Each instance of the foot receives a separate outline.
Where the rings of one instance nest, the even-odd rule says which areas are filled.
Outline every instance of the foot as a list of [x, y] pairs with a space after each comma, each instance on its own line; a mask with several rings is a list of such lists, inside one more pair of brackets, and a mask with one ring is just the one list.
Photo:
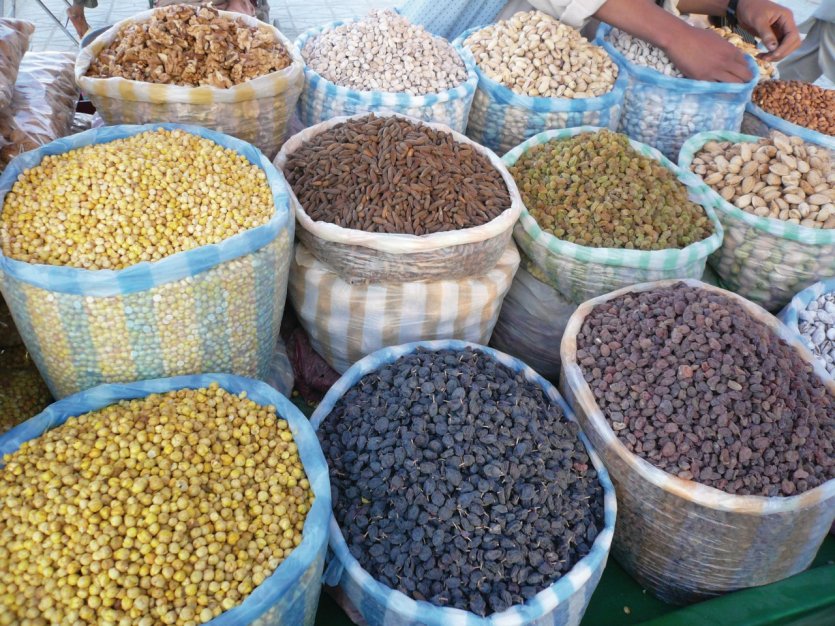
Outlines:
[[90, 27], [86, 19], [83, 6], [73, 5], [67, 9], [67, 14], [69, 19], [79, 36], [82, 37], [89, 31]]

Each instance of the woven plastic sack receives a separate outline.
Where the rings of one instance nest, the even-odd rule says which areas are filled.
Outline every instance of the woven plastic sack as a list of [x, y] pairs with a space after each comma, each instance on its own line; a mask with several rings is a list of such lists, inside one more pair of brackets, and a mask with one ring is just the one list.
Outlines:
[[798, 136], [806, 142], [823, 146], [835, 152], [835, 136], [828, 135], [790, 122], [767, 112], [752, 102], [748, 102], [741, 127], [741, 133], [760, 136], [768, 136], [772, 130], [777, 130], [789, 136]]
[[[772, 218], [760, 217], [740, 209], [727, 202], [715, 191], [709, 190], [716, 202], [716, 212], [725, 230], [722, 246], [710, 257], [710, 263], [728, 289], [756, 303], [772, 313], [780, 311], [799, 291], [825, 277], [835, 275], [835, 229], [813, 229]], [[678, 165], [688, 172], [696, 155], [708, 141], [757, 142], [759, 137], [735, 133], [718, 131], [698, 134], [686, 142], [682, 148]]]
[[[572, 128], [580, 126], [597, 126], [616, 130], [620, 120], [625, 92], [628, 84], [626, 74], [620, 67], [618, 76], [611, 91], [599, 97], [579, 99], [534, 97], [518, 94], [489, 77], [476, 65], [478, 88], [475, 94], [466, 134], [475, 141], [502, 155], [529, 138], [546, 130]], [[458, 50], [468, 51], [463, 42], [479, 28], [473, 28], [463, 33], [454, 43]]]
[[20, 63], [28, 47], [30, 39], [35, 29], [35, 25], [28, 21], [10, 18], [4, 18], [0, 15], [0, 111], [6, 109], [11, 102]]
[[219, 243], [182, 252], [153, 263], [143, 262], [119, 271], [83, 269], [29, 264], [0, 255], [0, 287], [27, 347], [56, 399], [102, 383], [123, 382], [192, 373], [229, 372], [262, 380], [267, 373], [282, 319], [294, 227], [285, 181], [268, 160], [251, 145], [206, 129], [170, 124], [157, 125], [102, 127], [59, 140], [15, 158], [0, 178], [0, 205], [21, 172], [39, 163], [45, 155], [61, 154], [84, 145], [107, 142], [157, 128], [181, 129], [237, 151], [264, 170], [275, 200], [276, 212], [267, 224], [245, 231]]
[[818, 358], [825, 370], [828, 364], [821, 358], [820, 351], [814, 345], [807, 336], [800, 334], [799, 325], [801, 313], [806, 310], [808, 305], [822, 296], [835, 292], [835, 276], [818, 282], [799, 292], [780, 313], [778, 318], [805, 343], [812, 353]]
[[[458, 51], [467, 69], [468, 78], [463, 84], [439, 93], [415, 96], [409, 94], [358, 90], [338, 85], [328, 80], [305, 64], [304, 69], [304, 89], [298, 102], [298, 115], [304, 127], [310, 127], [332, 118], [367, 113], [395, 112], [423, 121], [444, 124], [461, 133], [465, 131], [478, 79], [475, 70], [475, 62], [470, 53]], [[295, 53], [300, 59], [305, 45], [323, 33], [356, 20], [333, 21], [323, 26], [309, 29], [300, 35], [295, 42]]]
[[4, 135], [10, 145], [0, 148], [0, 171], [16, 155], [36, 148], [70, 133], [79, 93], [74, 76], [75, 54], [68, 52], [27, 52], [21, 63], [11, 105], [7, 114], [0, 113], [0, 134]]
[[523, 257], [521, 266], [504, 301], [490, 341], [490, 346], [522, 360], [549, 381], [557, 382], [559, 374], [559, 346], [567, 323], [577, 306], [564, 298], [559, 292], [537, 278], [539, 270]]
[[141, 23], [149, 20], [154, 11], [145, 11], [119, 22], [93, 40], [91, 44], [80, 51], [75, 70], [76, 81], [107, 125], [170, 122], [197, 125], [236, 137], [254, 145], [272, 159], [286, 138], [288, 124], [303, 86], [303, 62], [293, 49], [293, 44], [277, 29], [254, 18], [236, 13], [221, 11], [220, 15], [272, 32], [292, 56], [292, 64], [285, 69], [261, 76], [227, 89], [208, 86], [195, 87], [147, 83], [118, 77], [106, 78], [94, 78], [86, 76], [90, 65], [103, 49], [118, 38], [121, 29], [132, 23]]
[[291, 269], [289, 296], [300, 322], [309, 335], [311, 346], [339, 373], [345, 372], [352, 364], [378, 349], [412, 341], [456, 338], [485, 344], [489, 342], [504, 298], [511, 285], [521, 259], [513, 242], [507, 244], [498, 265], [485, 274], [460, 279], [431, 282], [378, 283], [355, 285], [344, 282], [331, 268], [317, 260], [303, 244], [297, 245]]
[[[580, 438], [586, 447], [604, 491], [604, 527], [594, 541], [591, 551], [566, 574], [527, 602], [484, 618], [459, 609], [438, 607], [424, 601], [417, 601], [374, 580], [351, 554], [335, 517], [330, 520], [329, 560], [325, 575], [325, 585], [339, 585], [340, 599], [350, 614], [359, 613], [367, 626], [449, 626], [455, 624], [470, 626], [575, 626], [579, 624], [606, 563], [614, 529], [617, 505], [614, 490], [606, 470], [584, 435], [580, 433]], [[313, 428], [318, 429], [340, 398], [364, 376], [421, 347], [435, 351], [447, 349], [462, 350], [469, 347], [484, 352], [514, 371], [524, 373], [526, 379], [540, 386], [549, 400], [561, 407], [566, 419], [576, 421], [568, 406], [554, 387], [533, 370], [517, 359], [483, 346], [455, 339], [404, 344], [380, 350], [358, 362], [340, 378], [324, 398], [310, 419]]]
[[[456, 141], [469, 144], [486, 157], [502, 176], [511, 198], [511, 205], [497, 217], [485, 224], [469, 228], [422, 235], [376, 233], [346, 228], [324, 221], [314, 221], [305, 211], [291, 190], [292, 201], [299, 227], [297, 235], [315, 257], [333, 268], [343, 280], [351, 283], [374, 282], [402, 282], [424, 280], [456, 279], [487, 273], [497, 264], [512, 236], [513, 228], [523, 208], [522, 201], [514, 181], [504, 164], [495, 154], [450, 128], [439, 124], [423, 123], [431, 128], [452, 133]], [[310, 139], [334, 126], [352, 119], [348, 117], [338, 117], [305, 130], [289, 139], [275, 160], [276, 167], [281, 171], [286, 164], [288, 157]], [[380, 117], [401, 117], [414, 122], [419, 120], [392, 113], [381, 113]]]
[[[631, 139], [631, 146], [644, 156], [655, 160], [674, 173], [681, 183], [688, 187], [688, 198], [703, 207], [714, 227], [714, 233], [705, 239], [681, 249], [668, 249], [653, 251], [589, 247], [562, 240], [543, 230], [525, 207], [514, 229], [514, 237], [518, 245], [542, 273], [544, 281], [560, 292], [566, 299], [575, 304], [631, 284], [671, 278], [701, 278], [708, 256], [722, 245], [723, 229], [713, 209], [717, 203], [707, 186], [695, 175], [677, 166], [658, 151]], [[564, 139], [586, 132], [598, 132], [603, 129], [592, 127], [580, 127], [572, 129], [546, 131], [531, 138], [504, 156], [503, 162], [509, 169], [528, 149], [552, 140]]]
[[292, 365], [289, 358], [287, 348], [283, 340], [279, 338], [275, 347], [269, 369], [264, 381], [283, 395], [289, 397], [292, 393], [294, 385], [294, 373]]
[[21, 443], [36, 438], [48, 430], [60, 426], [70, 417], [101, 409], [117, 402], [175, 390], [205, 388], [214, 382], [232, 394], [246, 392], [249, 398], [258, 404], [275, 406], [278, 414], [287, 421], [315, 498], [305, 520], [302, 541], [268, 578], [240, 604], [208, 622], [206, 626], [283, 626], [288, 625], [313, 626], [318, 603], [328, 538], [328, 525], [331, 514], [331, 494], [327, 465], [316, 435], [305, 416], [287, 399], [264, 383], [231, 375], [212, 374], [197, 376], [185, 376], [122, 384], [103, 385], [74, 395], [52, 404], [41, 413], [0, 437], [0, 458], [19, 449]]
[[569, 322], [561, 346], [562, 369], [560, 390], [574, 411], [583, 430], [608, 470], [618, 495], [618, 516], [612, 552], [618, 561], [641, 585], [666, 602], [674, 604], [686, 604], [734, 590], [771, 583], [793, 575], [807, 568], [813, 560], [835, 517], [835, 479], [800, 495], [789, 497], [735, 496], [710, 487], [670, 475], [630, 452], [619, 440], [597, 404], [577, 362], [577, 336], [586, 317], [595, 306], [628, 293], [653, 290], [683, 282], [691, 286], [719, 292], [738, 301], [753, 317], [766, 325], [811, 363], [830, 391], [835, 394], [835, 381], [829, 378], [802, 342], [775, 318], [759, 307], [734, 294], [695, 280], [647, 283], [625, 288], [587, 302], [580, 306]]
[[723, 83], [668, 77], [653, 69], [632, 63], [606, 39], [612, 27], [601, 23], [595, 42], [605, 48], [628, 78], [619, 130], [631, 138], [656, 148], [668, 158], [675, 160], [683, 143], [694, 134], [705, 131], [716, 130], [739, 131], [746, 106], [758, 81], [759, 70], [754, 59], [746, 54], [746, 61], [753, 75], [748, 83]]

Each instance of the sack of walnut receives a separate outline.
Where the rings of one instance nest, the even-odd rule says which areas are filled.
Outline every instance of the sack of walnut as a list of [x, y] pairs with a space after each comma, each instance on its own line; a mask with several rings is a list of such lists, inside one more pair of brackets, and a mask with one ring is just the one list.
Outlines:
[[373, 112], [395, 112], [424, 121], [444, 124], [459, 132], [465, 132], [469, 113], [478, 80], [471, 54], [456, 49], [446, 40], [434, 36], [390, 10], [372, 12], [364, 18], [334, 22], [303, 32], [295, 42], [296, 52], [304, 61], [304, 89], [298, 103], [298, 115], [304, 127], [313, 126], [331, 118]]
[[28, 47], [30, 39], [35, 29], [34, 23], [22, 20], [0, 17], [0, 111], [6, 109], [10, 103], [13, 96], [14, 87], [20, 63]]
[[273, 158], [286, 138], [288, 125], [303, 85], [303, 61], [293, 50], [291, 42], [275, 28], [248, 16], [204, 7], [177, 5], [140, 13], [113, 26], [80, 52], [75, 69], [76, 81], [108, 125], [172, 122], [202, 126], [239, 138], [256, 146], [269, 158]]
[[766, 311], [734, 294], [694, 280], [648, 283], [626, 288], [584, 303], [570, 319], [561, 345], [561, 391], [610, 474], [618, 494], [618, 512], [612, 554], [640, 584], [668, 603], [685, 604], [738, 589], [771, 583], [803, 571], [814, 558], [835, 517], [835, 486], [832, 444], [835, 413], [835, 385], [798, 337]]
[[695, 135], [683, 145], [679, 159], [680, 168], [697, 172], [711, 188], [717, 214], [726, 232], [722, 245], [708, 260], [728, 288], [774, 313], [780, 311], [801, 289], [835, 273], [835, 171], [831, 155], [826, 149], [777, 133], [770, 139], [729, 132], [708, 132]]
[[335, 270], [321, 262], [302, 244], [297, 244], [290, 271], [289, 298], [316, 351], [338, 372], [343, 373], [355, 362], [381, 348], [417, 341], [441, 339], [459, 339], [484, 345], [488, 343], [504, 299], [520, 263], [519, 254], [513, 242], [508, 242], [497, 265], [484, 274], [455, 279], [391, 283], [382, 282], [353, 285], [342, 280]]

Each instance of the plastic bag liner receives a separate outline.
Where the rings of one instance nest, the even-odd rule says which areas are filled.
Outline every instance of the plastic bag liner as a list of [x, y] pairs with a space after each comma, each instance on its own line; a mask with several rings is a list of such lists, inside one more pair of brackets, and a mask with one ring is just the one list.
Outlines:
[[[304, 90], [298, 102], [298, 113], [301, 121], [305, 127], [313, 126], [331, 118], [347, 116], [363, 113], [395, 112], [427, 122], [444, 124], [461, 133], [465, 131], [478, 79], [475, 70], [475, 62], [471, 54], [457, 50], [466, 67], [468, 76], [465, 82], [455, 87], [439, 93], [416, 96], [405, 93], [370, 91], [362, 91], [338, 85], [325, 78], [306, 64], [304, 66]], [[358, 20], [334, 21], [323, 26], [309, 29], [298, 37], [295, 43], [295, 55], [303, 59], [304, 46], [326, 31]]]
[[[705, 239], [680, 249], [668, 249], [653, 251], [589, 247], [561, 240], [542, 229], [525, 207], [514, 229], [514, 238], [520, 247], [542, 273], [544, 281], [559, 291], [566, 299], [576, 304], [619, 288], [636, 283], [673, 278], [701, 278], [708, 256], [722, 245], [723, 230], [714, 210], [717, 203], [707, 186], [695, 175], [678, 167], [655, 149], [632, 140], [630, 145], [642, 155], [655, 160], [674, 173], [680, 182], [688, 188], [690, 200], [702, 206], [713, 224], [714, 233]], [[598, 132], [603, 129], [592, 127], [581, 127], [572, 129], [546, 131], [531, 138], [504, 156], [503, 161], [510, 169], [523, 154], [533, 147], [554, 140], [565, 139], [586, 132]]]
[[[545, 130], [570, 128], [587, 125], [617, 129], [620, 120], [624, 97], [628, 82], [625, 71], [619, 67], [618, 77], [611, 91], [599, 97], [579, 99], [534, 97], [519, 94], [489, 77], [476, 65], [478, 84], [469, 118], [467, 135], [475, 141], [502, 155], [525, 140]], [[457, 49], [467, 51], [464, 41], [479, 29], [473, 28], [463, 33], [454, 43]]]
[[[725, 231], [723, 244], [708, 260], [726, 286], [731, 290], [775, 313], [781, 310], [797, 292], [824, 277], [835, 275], [835, 229], [813, 229], [773, 218], [760, 217], [740, 209], [727, 202], [715, 190], [709, 190], [715, 200], [716, 211]], [[728, 132], [699, 133], [684, 144], [679, 160], [680, 167], [689, 171], [694, 158], [708, 141], [757, 142], [759, 137]]]
[[[500, 159], [493, 153], [464, 136], [441, 124], [423, 123], [428, 127], [452, 134], [456, 141], [469, 144], [486, 157], [503, 178], [511, 199], [511, 205], [493, 220], [480, 226], [423, 235], [376, 233], [342, 227], [325, 221], [315, 221], [308, 215], [291, 190], [291, 197], [299, 227], [297, 235], [314, 256], [331, 267], [344, 280], [351, 283], [372, 282], [400, 282], [462, 278], [487, 273], [497, 264], [512, 236], [513, 227], [523, 207], [521, 197], [513, 179]], [[283, 170], [289, 156], [312, 138], [337, 125], [364, 115], [334, 118], [302, 132], [289, 139], [275, 160], [276, 168]], [[380, 113], [380, 117], [399, 117], [415, 122], [420, 121], [393, 113]]]
[[723, 83], [668, 77], [653, 69], [632, 63], [606, 39], [612, 27], [601, 23], [595, 42], [605, 48], [628, 78], [619, 130], [631, 138], [649, 145], [657, 149], [670, 159], [675, 160], [683, 143], [691, 136], [702, 131], [719, 130], [739, 131], [745, 109], [759, 78], [759, 70], [753, 58], [746, 54], [746, 61], [752, 73], [752, 79], [746, 83]]
[[279, 416], [288, 422], [314, 496], [314, 501], [304, 523], [302, 541], [271, 575], [240, 604], [206, 623], [212, 626], [256, 626], [313, 625], [317, 608], [328, 535], [328, 521], [331, 514], [331, 494], [327, 465], [314, 431], [305, 417], [290, 401], [264, 383], [235, 376], [219, 374], [206, 374], [144, 381], [130, 384], [103, 385], [74, 395], [51, 405], [40, 414], [0, 436], [0, 458], [17, 450], [23, 442], [36, 438], [45, 432], [62, 424], [70, 417], [101, 409], [117, 402], [175, 390], [205, 388], [215, 381], [222, 388], [233, 394], [244, 392], [257, 404], [275, 406]]
[[287, 135], [288, 124], [303, 86], [303, 62], [293, 49], [293, 44], [275, 28], [252, 17], [231, 12], [221, 11], [222, 16], [271, 32], [285, 46], [293, 62], [285, 69], [261, 76], [229, 88], [206, 86], [195, 87], [149, 83], [117, 77], [95, 78], [85, 76], [94, 59], [111, 43], [119, 39], [120, 31], [129, 24], [147, 22], [153, 14], [152, 10], [139, 13], [118, 23], [94, 39], [92, 43], [80, 51], [75, 70], [76, 81], [108, 125], [175, 121], [209, 128], [238, 138], [255, 145], [270, 158], [274, 157]]
[[289, 296], [300, 322], [309, 335], [312, 347], [338, 372], [343, 373], [355, 362], [380, 348], [412, 341], [454, 338], [488, 344], [505, 296], [521, 261], [515, 245], [509, 242], [498, 264], [486, 274], [461, 279], [426, 282], [347, 284], [333, 270], [319, 261], [301, 244], [297, 246], [291, 269]]
[[822, 296], [835, 292], [835, 276], [818, 282], [799, 292], [779, 314], [778, 318], [805, 343], [812, 353], [818, 358], [825, 370], [828, 364], [820, 356], [820, 352], [807, 337], [801, 334], [799, 328], [800, 314], [805, 311], [808, 305]]
[[[556, 625], [573, 626], [579, 624], [606, 563], [614, 529], [617, 505], [614, 490], [606, 470], [584, 435], [580, 433], [580, 438], [586, 447], [604, 491], [604, 527], [594, 541], [591, 551], [566, 574], [527, 602], [484, 618], [459, 609], [438, 607], [425, 601], [417, 601], [374, 580], [351, 554], [335, 517], [330, 519], [329, 560], [325, 575], [325, 585], [338, 585], [350, 613], [358, 611], [369, 626], [534, 626]], [[339, 399], [364, 376], [422, 347], [434, 351], [447, 349], [462, 350], [468, 347], [484, 352], [515, 372], [522, 372], [527, 380], [541, 386], [548, 399], [561, 407], [567, 420], [576, 421], [568, 406], [554, 387], [521, 361], [500, 352], [472, 343], [454, 340], [443, 340], [405, 344], [380, 350], [358, 362], [334, 385], [311, 417], [311, 425], [316, 430], [328, 416]]]
[[294, 387], [294, 371], [289, 357], [287, 348], [283, 340], [279, 338], [275, 347], [267, 376], [265, 377], [264, 381], [283, 395], [290, 397]]
[[546, 379], [553, 382], [559, 381], [559, 347], [566, 324], [577, 306], [567, 300], [557, 291], [536, 277], [539, 271], [524, 257], [521, 266], [504, 301], [490, 341], [490, 346], [523, 360]]
[[784, 119], [768, 113], [752, 102], [748, 102], [741, 127], [741, 132], [748, 134], [760, 136], [768, 136], [773, 129], [790, 136], [798, 136], [806, 142], [823, 146], [835, 152], [835, 136], [828, 135], [790, 122]]
[[224, 147], [235, 150], [265, 171], [277, 209], [267, 224], [242, 232], [219, 243], [179, 253], [153, 263], [143, 262], [118, 271], [85, 269], [24, 263], [0, 254], [0, 287], [25, 343], [54, 396], [59, 398], [102, 383], [121, 382], [220, 370], [259, 379], [266, 375], [278, 335], [283, 312], [294, 227], [285, 181], [268, 160], [250, 144], [206, 129], [172, 124], [155, 125], [103, 127], [61, 139], [15, 158], [0, 178], [0, 206], [20, 173], [38, 164], [45, 155], [57, 155], [89, 144], [104, 143], [159, 128], [179, 129], [211, 140]]
[[0, 110], [5, 109], [11, 102], [20, 63], [28, 47], [30, 39], [35, 29], [35, 25], [28, 21], [10, 18], [4, 18], [0, 15]]
[[618, 495], [618, 518], [612, 551], [617, 560], [641, 585], [667, 603], [685, 604], [738, 589], [771, 583], [793, 575], [807, 568], [813, 560], [835, 517], [835, 479], [800, 495], [789, 497], [737, 496], [668, 474], [628, 451], [618, 439], [596, 402], [577, 362], [577, 336], [586, 317], [595, 306], [628, 293], [653, 290], [683, 282], [691, 286], [721, 293], [736, 300], [756, 319], [766, 325], [811, 363], [830, 391], [835, 394], [835, 381], [827, 378], [824, 371], [801, 341], [775, 318], [759, 307], [734, 294], [695, 280], [673, 281], [640, 284], [620, 290], [582, 304], [569, 321], [561, 346], [561, 391], [573, 409], [583, 430], [610, 473]]

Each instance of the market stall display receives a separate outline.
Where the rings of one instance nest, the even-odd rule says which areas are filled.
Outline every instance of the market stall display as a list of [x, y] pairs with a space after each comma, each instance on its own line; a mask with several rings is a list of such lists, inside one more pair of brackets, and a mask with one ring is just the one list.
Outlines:
[[627, 285], [649, 280], [701, 277], [708, 255], [718, 249], [722, 241], [722, 228], [713, 210], [714, 201], [705, 187], [692, 175], [681, 170], [655, 150], [605, 129], [581, 127], [574, 129], [547, 131], [530, 139], [507, 154], [503, 160], [515, 178], [526, 207], [514, 229], [514, 238], [533, 264], [542, 272], [546, 282], [575, 304]]
[[725, 229], [724, 241], [709, 261], [724, 283], [733, 291], [773, 312], [780, 311], [798, 291], [824, 277], [835, 275], [835, 171], [829, 150], [777, 132], [766, 138], [732, 133], [717, 132], [697, 134], [683, 146], [678, 165], [700, 175], [712, 188], [717, 201], [717, 214]]
[[644, 586], [665, 601], [681, 605], [741, 588], [765, 584], [793, 575], [810, 565], [835, 516], [835, 464], [832, 445], [835, 431], [835, 384], [798, 338], [764, 310], [738, 296], [697, 281], [661, 281], [626, 288], [582, 304], [570, 321], [561, 345], [563, 392], [609, 471], [618, 492], [618, 520], [613, 547], [615, 558]]
[[0, 110], [6, 109], [10, 105], [14, 92], [14, 88], [21, 60], [26, 52], [35, 27], [33, 23], [23, 20], [7, 18], [0, 16]]
[[723, 38], [745, 53], [751, 56], [756, 61], [760, 74], [760, 81], [771, 79], [775, 77], [777, 69], [774, 63], [759, 58], [759, 55], [763, 53], [764, 49], [762, 49], [756, 44], [748, 42], [738, 33], [733, 29], [727, 26], [716, 27], [710, 24], [709, 29]]
[[292, 50], [292, 44], [276, 29], [247, 16], [206, 7], [176, 5], [138, 14], [113, 26], [79, 53], [75, 71], [76, 80], [107, 124], [143, 124], [153, 122], [173, 122], [198, 125], [228, 134], [253, 144], [272, 159], [284, 141], [288, 125], [303, 84], [302, 59]]
[[[518, 360], [482, 347], [457, 340], [403, 345], [383, 350], [356, 364], [332, 389], [312, 417], [328, 460], [336, 492], [331, 538], [335, 559], [326, 575], [326, 584], [338, 583], [348, 602], [368, 624], [445, 624], [461, 621], [506, 624], [578, 623], [604, 566], [615, 517], [615, 498], [608, 477], [576, 426], [568, 408], [552, 386]], [[414, 434], [405, 438], [393, 433], [406, 428]]]
[[464, 133], [477, 81], [471, 56], [455, 49], [444, 39], [433, 35], [391, 10], [374, 10], [364, 17], [345, 21], [338, 21], [311, 29], [301, 35], [296, 42], [296, 51], [305, 61], [305, 85], [298, 104], [298, 115], [304, 127], [313, 126], [332, 118], [374, 112], [395, 112], [427, 122], [441, 123]]
[[805, 289], [796, 295], [779, 315], [780, 320], [789, 328], [801, 336], [811, 351], [823, 364], [829, 375], [835, 377], [835, 278], [827, 278]]
[[510, 240], [513, 227], [522, 208], [516, 187], [506, 168], [494, 154], [447, 127], [392, 114], [370, 114], [330, 120], [300, 133], [287, 143], [274, 163], [283, 171], [293, 191], [299, 238], [316, 258], [328, 265], [346, 282], [405, 282], [462, 279], [486, 274], [496, 265]]
[[720, 83], [682, 78], [661, 51], [620, 31], [615, 32], [608, 24], [602, 24], [597, 34], [596, 43], [601, 44], [628, 78], [618, 130], [633, 139], [656, 148], [669, 159], [676, 159], [683, 144], [691, 136], [702, 131], [719, 130], [739, 131], [746, 107], [759, 76], [755, 60], [748, 55], [747, 60], [753, 76], [748, 83]]
[[603, 49], [590, 43], [578, 31], [539, 11], [518, 13], [510, 18], [482, 28], [466, 31], [455, 42], [458, 49], [470, 51], [475, 58], [478, 84], [467, 128], [467, 136], [501, 155], [531, 136], [549, 129], [591, 125], [617, 129], [627, 79], [620, 74], [617, 66]]
[[[3, 526], [17, 531], [0, 537], [2, 551], [0, 613], [16, 623], [63, 623], [98, 624], [104, 619], [142, 624], [313, 624], [326, 548], [331, 498], [327, 469], [320, 446], [306, 418], [283, 396], [261, 383], [232, 376], [213, 375], [154, 380], [128, 385], [104, 385], [55, 403], [38, 416], [0, 437], [4, 466], [0, 473]], [[56, 477], [65, 484], [72, 474], [72, 485], [53, 497], [48, 493]], [[41, 523], [49, 525], [59, 542], [39, 540]], [[117, 462], [120, 449], [129, 450], [135, 463]], [[31, 546], [29, 550], [16, 549], [15, 537]], [[121, 480], [103, 479], [113, 473]]]
[[[2, 291], [35, 362], [56, 398], [105, 382], [126, 382], [169, 375], [219, 371], [264, 378], [277, 340], [284, 303], [294, 227], [285, 182], [262, 153], [238, 140], [200, 128], [165, 124], [152, 126], [106, 127], [68, 137], [15, 158], [0, 179], [0, 211]], [[104, 203], [106, 197], [118, 197], [116, 202]]]

